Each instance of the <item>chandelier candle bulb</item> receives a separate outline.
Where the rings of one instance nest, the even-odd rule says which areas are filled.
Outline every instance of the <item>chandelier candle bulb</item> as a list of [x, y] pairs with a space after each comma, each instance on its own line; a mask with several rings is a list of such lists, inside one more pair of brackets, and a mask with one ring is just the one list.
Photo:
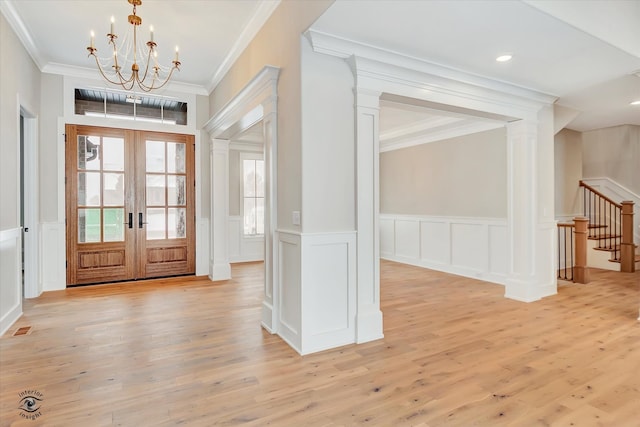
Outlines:
[[94, 41], [95, 35], [94, 31], [91, 31], [90, 34], [90, 47], [93, 48], [94, 48]]
[[[107, 58], [99, 58], [94, 43], [94, 31], [91, 32], [91, 45], [87, 48], [89, 55], [94, 57], [98, 71], [108, 83], [122, 87], [126, 91], [131, 91], [136, 85], [141, 91], [148, 92], [160, 89], [167, 85], [176, 70], [180, 70], [179, 56], [177, 47], [173, 66], [165, 69], [158, 64], [156, 46], [154, 39], [154, 31], [153, 26], [149, 26], [150, 34], [150, 40], [145, 43], [137, 32], [138, 28], [142, 23], [142, 18], [137, 15], [137, 7], [142, 6], [142, 0], [126, 0], [132, 7], [132, 14], [128, 16], [127, 21], [130, 25], [120, 46], [117, 45], [117, 37], [114, 31], [115, 17], [111, 17], [110, 32], [107, 36], [108, 42], [112, 56], [110, 68], [103, 64]], [[130, 74], [123, 74], [128, 69], [132, 70]]]

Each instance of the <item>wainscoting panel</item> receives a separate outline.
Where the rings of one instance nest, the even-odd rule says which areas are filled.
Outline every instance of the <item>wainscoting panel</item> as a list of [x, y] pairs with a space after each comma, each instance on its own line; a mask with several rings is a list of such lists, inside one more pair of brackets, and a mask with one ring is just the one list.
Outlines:
[[420, 222], [413, 220], [405, 220], [397, 219], [395, 222], [395, 243], [396, 255], [405, 258], [418, 260], [420, 257]]
[[420, 220], [421, 260], [436, 263], [451, 264], [450, 231], [450, 222], [442, 221]]
[[15, 322], [22, 314], [22, 268], [21, 264], [22, 238], [22, 233], [21, 228], [14, 228], [0, 231], [0, 335], [5, 333]]
[[210, 244], [209, 219], [205, 218], [199, 218], [196, 222], [196, 276], [209, 275], [209, 252]]
[[506, 219], [418, 216], [380, 214], [380, 234], [381, 258], [469, 277], [477, 278], [499, 284], [505, 284], [507, 272], [507, 234]]
[[279, 262], [278, 269], [278, 294], [279, 308], [277, 333], [298, 352], [302, 354], [301, 313], [301, 238], [299, 234], [291, 233], [283, 231], [278, 231], [278, 246], [279, 254], [278, 258]]
[[356, 232], [340, 232], [338, 233], [302, 234], [302, 288], [303, 318], [302, 355], [355, 342], [356, 292]]
[[264, 237], [244, 237], [242, 230], [242, 216], [230, 216], [228, 221], [229, 227], [229, 260], [231, 263], [238, 262], [264, 261]]
[[66, 288], [66, 249], [65, 245], [66, 233], [64, 222], [60, 223], [56, 222], [46, 222], [41, 224], [41, 237], [42, 253], [41, 251], [42, 272], [41, 276], [42, 280], [42, 287], [43, 291], [61, 290]]

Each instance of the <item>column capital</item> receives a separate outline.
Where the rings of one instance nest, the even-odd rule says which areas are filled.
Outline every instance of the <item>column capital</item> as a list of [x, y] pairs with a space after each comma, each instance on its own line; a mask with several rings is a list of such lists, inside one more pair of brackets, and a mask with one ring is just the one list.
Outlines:
[[380, 100], [381, 92], [376, 90], [371, 89], [362, 87], [354, 87], [355, 102], [357, 107], [362, 107], [379, 109], [380, 105]]

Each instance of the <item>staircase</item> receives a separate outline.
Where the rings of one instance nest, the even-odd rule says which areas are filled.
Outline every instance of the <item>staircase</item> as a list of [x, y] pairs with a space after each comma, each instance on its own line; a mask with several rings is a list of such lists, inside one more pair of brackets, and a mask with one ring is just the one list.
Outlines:
[[640, 268], [640, 254], [636, 255], [638, 246], [633, 243], [633, 202], [627, 202], [617, 203], [584, 182], [580, 180], [580, 186], [583, 190], [583, 214], [589, 221], [588, 229], [587, 260], [587, 265], [591, 267], [619, 271], [632, 272]]

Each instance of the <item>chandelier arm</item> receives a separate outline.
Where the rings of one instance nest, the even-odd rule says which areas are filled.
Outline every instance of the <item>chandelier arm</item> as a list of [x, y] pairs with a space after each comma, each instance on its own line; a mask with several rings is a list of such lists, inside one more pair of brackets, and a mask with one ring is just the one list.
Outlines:
[[152, 82], [152, 86], [148, 86], [144, 85], [141, 81], [138, 85], [144, 92], [149, 92], [153, 90], [159, 89], [165, 86], [169, 81], [174, 71], [179, 68], [180, 63], [174, 61], [174, 66], [170, 71], [168, 75], [162, 83], [158, 86], [154, 86]]
[[118, 63], [117, 47], [115, 41], [116, 36], [112, 35], [110, 35], [110, 39], [109, 43], [112, 45], [113, 51], [114, 68], [117, 74], [119, 74], [120, 67]]
[[[151, 60], [152, 48], [150, 48], [148, 52], [145, 68], [144, 73], [142, 79], [139, 79], [138, 82], [140, 83], [145, 81], [147, 77], [149, 68], [150, 60]], [[153, 87], [153, 82], [152, 85]]]

